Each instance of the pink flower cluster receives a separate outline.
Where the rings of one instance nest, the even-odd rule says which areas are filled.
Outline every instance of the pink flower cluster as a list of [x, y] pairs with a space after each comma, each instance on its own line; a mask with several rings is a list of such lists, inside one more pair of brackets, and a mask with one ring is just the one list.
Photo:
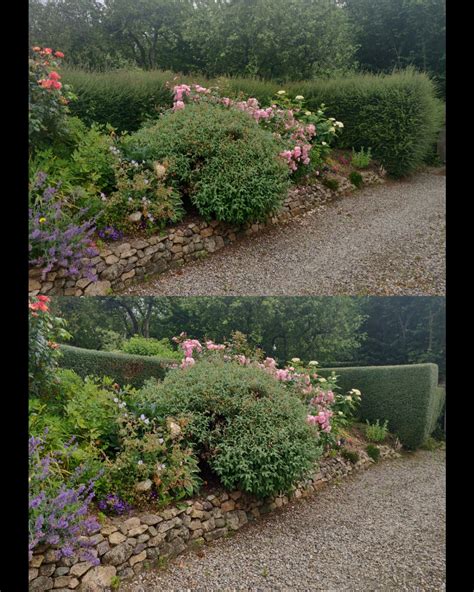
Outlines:
[[306, 165], [310, 163], [309, 152], [311, 148], [311, 144], [303, 144], [301, 145], [297, 145], [291, 150], [286, 150], [280, 153], [280, 156], [285, 159], [286, 159], [289, 167], [292, 171], [296, 171], [298, 168], [298, 163], [302, 163]]
[[173, 87], [173, 111], [185, 109], [184, 96], [188, 96], [191, 101], [198, 101], [202, 99], [202, 95], [208, 95], [206, 100], [245, 112], [251, 116], [257, 123], [264, 122], [272, 122], [272, 126], [275, 130], [275, 135], [280, 138], [286, 138], [290, 142], [294, 143], [293, 149], [282, 151], [280, 155], [287, 163], [291, 171], [296, 171], [300, 165], [308, 165], [310, 161], [309, 153], [311, 148], [311, 140], [318, 134], [314, 124], [304, 124], [296, 119], [293, 110], [280, 108], [275, 104], [263, 109], [256, 98], [251, 97], [245, 101], [234, 101], [228, 97], [222, 97], [212, 94], [211, 90], [196, 84], [190, 86], [182, 84]]
[[211, 351], [217, 351], [224, 350], [226, 346], [223, 344], [216, 344], [209, 340], [209, 341], [206, 342], [206, 348]]
[[329, 433], [331, 430], [330, 420], [334, 413], [330, 410], [323, 410], [314, 415], [308, 414], [307, 418], [307, 422], [311, 425], [316, 425], [320, 427], [323, 432]]

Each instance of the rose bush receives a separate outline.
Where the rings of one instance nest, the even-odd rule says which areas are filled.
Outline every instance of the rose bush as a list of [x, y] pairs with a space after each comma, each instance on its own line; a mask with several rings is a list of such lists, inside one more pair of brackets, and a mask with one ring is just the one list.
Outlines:
[[65, 122], [66, 115], [69, 111], [67, 106], [70, 101], [76, 99], [69, 85], [61, 83], [61, 75], [57, 72], [65, 55], [59, 51], [54, 51], [50, 48], [33, 47], [29, 59], [29, 130], [30, 150], [33, 151], [42, 145], [50, 142], [65, 132], [66, 127]]

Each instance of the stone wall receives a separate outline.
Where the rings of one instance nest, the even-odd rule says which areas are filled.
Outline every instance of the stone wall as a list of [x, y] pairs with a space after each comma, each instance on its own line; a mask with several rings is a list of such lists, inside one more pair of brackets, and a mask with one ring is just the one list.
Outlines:
[[[105, 295], [122, 290], [132, 283], [142, 281], [148, 276], [185, 265], [189, 261], [204, 257], [219, 250], [243, 236], [260, 232], [266, 227], [287, 221], [294, 217], [310, 211], [341, 194], [353, 191], [354, 187], [346, 178], [338, 177], [339, 187], [337, 191], [332, 191], [321, 184], [309, 186], [294, 187], [290, 190], [281, 210], [266, 222], [251, 224], [240, 228], [216, 221], [206, 222], [201, 220], [169, 228], [161, 235], [109, 243], [98, 256], [88, 261], [98, 277], [97, 283], [83, 277], [71, 279], [63, 269], [51, 271], [43, 281], [41, 271], [38, 267], [29, 270], [29, 292], [31, 296], [39, 294], [74, 296], [89, 295], [93, 296]], [[366, 185], [374, 184], [382, 182], [383, 176], [370, 171], [361, 172]]]
[[[361, 449], [358, 462], [354, 464], [340, 457], [327, 457], [322, 460], [314, 473], [298, 486], [291, 496], [283, 495], [264, 500], [236, 491], [231, 492], [219, 491], [204, 498], [189, 500], [175, 507], [152, 513], [143, 513], [130, 517], [108, 518], [92, 536], [83, 538], [90, 546], [88, 550], [101, 561], [97, 567], [76, 557], [59, 557], [59, 552], [53, 548], [37, 547], [30, 563], [29, 577], [30, 581], [29, 592], [42, 592], [52, 590], [63, 592], [74, 590], [82, 592], [103, 592], [108, 589], [114, 577], [123, 580], [186, 551], [198, 548], [202, 545], [226, 536], [258, 518], [287, 504], [292, 500], [307, 497], [322, 487], [326, 482], [348, 475], [356, 470], [370, 466], [374, 461]], [[395, 447], [379, 446], [382, 458], [400, 456]]]

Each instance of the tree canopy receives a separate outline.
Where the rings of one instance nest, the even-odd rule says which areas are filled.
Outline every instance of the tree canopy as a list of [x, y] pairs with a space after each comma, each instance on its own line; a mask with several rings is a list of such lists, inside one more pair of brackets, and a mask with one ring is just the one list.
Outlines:
[[110, 296], [94, 298], [54, 298], [53, 305], [54, 311], [68, 320], [68, 329], [73, 335], [72, 345], [100, 350], [104, 330], [118, 332], [124, 339], [136, 334], [149, 337], [170, 339], [184, 331], [190, 336], [201, 340], [205, 338], [220, 342], [231, 337], [232, 332], [239, 331], [247, 335], [251, 344], [262, 348], [267, 355], [274, 357], [283, 363], [296, 356], [306, 360], [316, 359], [322, 365], [378, 365], [432, 362], [439, 364], [441, 376], [445, 368], [445, 302], [443, 297], [362, 297], [285, 297], [133, 297]]

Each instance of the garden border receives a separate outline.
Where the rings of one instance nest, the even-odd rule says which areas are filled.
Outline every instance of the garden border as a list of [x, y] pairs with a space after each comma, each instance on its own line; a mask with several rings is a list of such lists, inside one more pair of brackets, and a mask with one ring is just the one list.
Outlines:
[[[204, 498], [195, 498], [154, 513], [139, 513], [131, 517], [119, 517], [109, 518], [89, 537], [80, 537], [91, 545], [87, 551], [100, 560], [100, 564], [94, 567], [87, 561], [81, 561], [77, 555], [59, 558], [59, 551], [52, 547], [38, 546], [34, 551], [29, 570], [30, 592], [41, 592], [51, 590], [66, 592], [72, 589], [79, 589], [83, 592], [95, 592], [108, 589], [114, 576], [124, 580], [139, 573], [152, 563], [159, 563], [181, 554], [188, 550], [196, 550], [202, 545], [226, 536], [260, 517], [282, 507], [292, 501], [310, 496], [332, 480], [347, 476], [356, 470], [369, 467], [374, 462], [364, 450], [358, 450], [359, 460], [354, 464], [340, 456], [323, 458], [316, 466], [314, 473], [297, 485], [292, 495], [280, 495], [262, 500], [238, 491], [219, 491]], [[399, 446], [378, 445], [383, 459], [400, 457]]]
[[[98, 296], [119, 292], [134, 283], [146, 280], [148, 276], [158, 274], [171, 269], [183, 266], [190, 261], [202, 258], [236, 241], [238, 237], [255, 234], [272, 225], [286, 222], [291, 219], [313, 210], [320, 205], [341, 195], [353, 192], [356, 188], [346, 179], [340, 176], [338, 189], [334, 191], [319, 183], [311, 185], [294, 187], [289, 191], [281, 210], [265, 222], [249, 224], [241, 228], [213, 220], [209, 222], [201, 220], [169, 228], [161, 235], [129, 240], [123, 240], [108, 244], [96, 257], [83, 260], [98, 276], [98, 281], [94, 282], [83, 276], [76, 279], [68, 278], [66, 270], [58, 269], [49, 272], [43, 281], [41, 268], [31, 268], [29, 272], [29, 296], [35, 296], [39, 294], [73, 296], [91, 295]], [[361, 171], [365, 186], [384, 183], [384, 173], [383, 169], [377, 173], [373, 171]]]

